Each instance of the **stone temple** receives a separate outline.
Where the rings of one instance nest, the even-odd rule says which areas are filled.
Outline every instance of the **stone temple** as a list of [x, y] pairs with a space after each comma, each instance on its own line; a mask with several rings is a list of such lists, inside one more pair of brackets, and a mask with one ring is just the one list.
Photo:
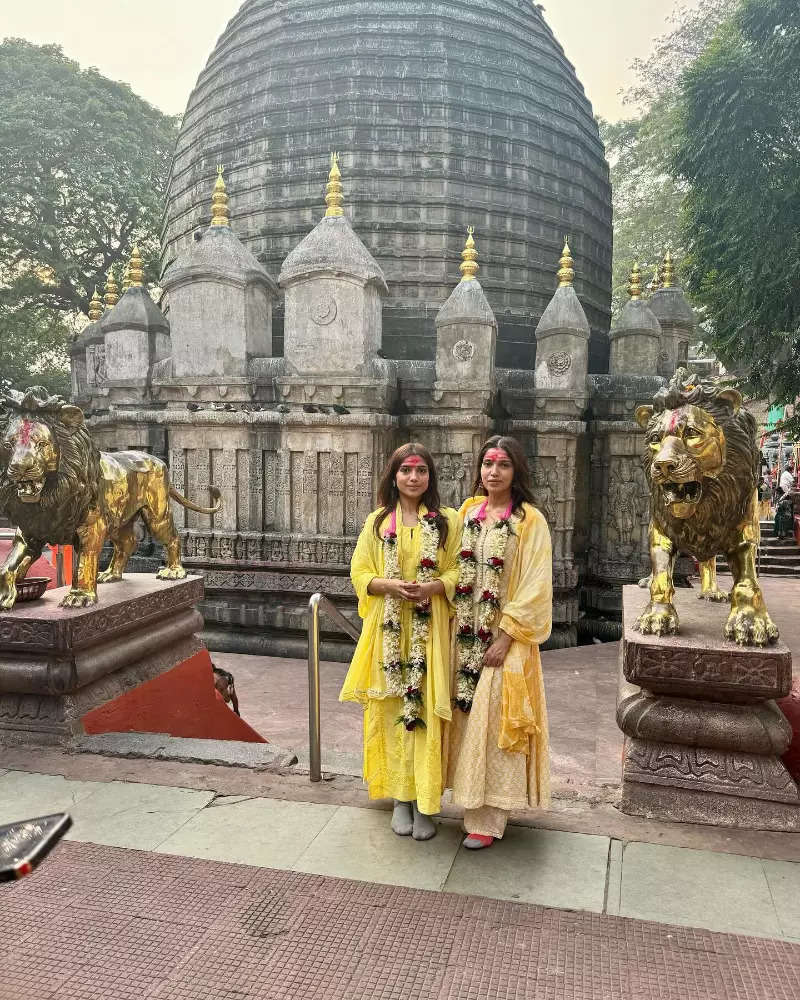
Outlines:
[[223, 490], [224, 510], [212, 517], [176, 508], [187, 566], [204, 575], [206, 635], [212, 647], [240, 651], [300, 652], [308, 595], [321, 590], [354, 613], [348, 568], [358, 530], [375, 503], [376, 483], [388, 453], [410, 439], [427, 443], [437, 460], [444, 503], [457, 506], [470, 490], [475, 455], [486, 436], [500, 430], [520, 438], [531, 459], [538, 503], [550, 523], [554, 552], [554, 644], [572, 644], [591, 635], [618, 637], [622, 585], [646, 575], [649, 492], [641, 466], [642, 432], [632, 416], [686, 357], [695, 322], [666, 255], [659, 288], [646, 299], [637, 267], [631, 275], [630, 301], [610, 332], [611, 205], [607, 166], [588, 100], [537, 6], [518, 0], [420, 2], [249, 0], [230, 23], [190, 98], [173, 162], [165, 220], [161, 309], [143, 286], [136, 252], [121, 299], [113, 277], [72, 349], [73, 390], [102, 449], [146, 449], [167, 459], [177, 489], [206, 504], [210, 483]]

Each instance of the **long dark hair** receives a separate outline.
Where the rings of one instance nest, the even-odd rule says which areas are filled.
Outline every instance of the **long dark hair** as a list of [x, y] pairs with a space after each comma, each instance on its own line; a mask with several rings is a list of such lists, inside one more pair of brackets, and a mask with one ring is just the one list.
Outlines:
[[396, 482], [396, 475], [403, 462], [413, 455], [417, 456], [426, 463], [429, 473], [429, 485], [421, 500], [429, 510], [437, 512], [436, 523], [439, 534], [440, 548], [445, 546], [448, 534], [448, 522], [439, 510], [441, 502], [438, 487], [438, 479], [432, 455], [423, 445], [417, 442], [411, 442], [396, 449], [389, 459], [382, 475], [378, 488], [378, 501], [380, 508], [374, 522], [374, 529], [376, 536], [381, 537], [382, 522], [395, 510], [400, 497]]
[[475, 478], [472, 489], [472, 495], [478, 496], [487, 494], [482, 482], [481, 475], [482, 464], [486, 453], [492, 449], [501, 449], [506, 452], [511, 460], [514, 470], [514, 475], [511, 486], [512, 504], [512, 512], [522, 511], [522, 504], [527, 503], [536, 506], [532, 490], [530, 472], [527, 457], [521, 445], [515, 438], [508, 436], [495, 435], [488, 439], [482, 446], [478, 457]]

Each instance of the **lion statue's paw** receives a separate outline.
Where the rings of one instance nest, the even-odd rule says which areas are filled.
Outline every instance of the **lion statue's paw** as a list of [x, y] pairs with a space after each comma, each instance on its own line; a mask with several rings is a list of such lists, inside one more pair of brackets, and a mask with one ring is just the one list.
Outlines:
[[750, 608], [732, 610], [725, 627], [725, 636], [739, 645], [746, 646], [765, 646], [778, 640], [779, 636], [779, 631], [766, 611], [758, 612]]
[[97, 603], [97, 596], [96, 592], [94, 593], [76, 589], [71, 591], [64, 597], [60, 603], [60, 607], [75, 608], [83, 608], [92, 606]]
[[9, 586], [0, 588], [0, 611], [11, 610], [15, 603], [17, 595], [17, 591], [15, 586], [12, 584]]
[[718, 603], [728, 603], [730, 599], [730, 593], [716, 588], [715, 589], [702, 592], [698, 595], [698, 599]]
[[110, 569], [108, 569], [97, 574], [97, 584], [102, 584], [119, 582], [123, 579], [121, 575], [113, 573]]
[[677, 635], [679, 622], [676, 610], [672, 604], [659, 604], [650, 602], [638, 619], [635, 627], [643, 634], [662, 635]]
[[181, 565], [173, 568], [167, 567], [163, 567], [157, 571], [156, 578], [162, 580], [181, 580], [187, 577], [187, 572]]

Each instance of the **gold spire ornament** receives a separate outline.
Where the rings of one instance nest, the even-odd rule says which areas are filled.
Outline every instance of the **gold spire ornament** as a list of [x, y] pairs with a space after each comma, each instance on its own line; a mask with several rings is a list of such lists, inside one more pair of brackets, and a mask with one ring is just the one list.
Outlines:
[[134, 246], [132, 251], [128, 269], [127, 279], [129, 282], [129, 287], [139, 288], [144, 287], [144, 275], [141, 255], [138, 246]]
[[325, 217], [340, 217], [344, 216], [343, 204], [343, 189], [341, 181], [341, 173], [339, 167], [339, 154], [334, 151], [331, 155], [331, 164], [327, 186], [325, 200], [327, 207]]
[[675, 283], [675, 271], [673, 258], [670, 250], [667, 250], [664, 257], [662, 272], [662, 288], [669, 288], [674, 287]]
[[97, 286], [95, 286], [93, 295], [89, 305], [88, 315], [90, 322], [97, 322], [102, 317], [103, 309], [103, 304], [98, 292]]
[[475, 227], [469, 226], [467, 232], [467, 238], [464, 249], [461, 254], [462, 258], [460, 269], [462, 276], [462, 281], [466, 281], [475, 280], [480, 267], [477, 262], [478, 257], [473, 236]]
[[212, 212], [211, 227], [228, 227], [230, 224], [230, 215], [228, 206], [229, 198], [226, 192], [226, 186], [223, 177], [223, 173], [224, 169], [222, 165], [217, 165], [217, 178], [214, 187], [212, 197]]
[[658, 291], [661, 287], [661, 271], [660, 266], [656, 266], [653, 277], [648, 286], [648, 289], [651, 295]]
[[106, 309], [111, 309], [116, 305], [119, 299], [118, 291], [118, 287], [114, 277], [113, 269], [110, 269], [108, 273], [105, 288], [104, 301]]
[[638, 262], [635, 262], [630, 275], [628, 287], [628, 292], [631, 299], [636, 300], [640, 299], [642, 295], [642, 280], [640, 267]]
[[564, 246], [561, 257], [559, 261], [560, 266], [557, 275], [559, 283], [559, 287], [572, 287], [575, 275], [574, 262], [567, 238], [565, 238]]
[[130, 287], [131, 283], [130, 274], [130, 262], [125, 267], [124, 271], [123, 276], [121, 287], [122, 294], [124, 295]]

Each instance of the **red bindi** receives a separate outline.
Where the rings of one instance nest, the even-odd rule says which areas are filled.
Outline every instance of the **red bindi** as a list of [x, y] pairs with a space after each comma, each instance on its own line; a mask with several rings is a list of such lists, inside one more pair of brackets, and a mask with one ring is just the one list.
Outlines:
[[28, 445], [30, 442], [33, 426], [32, 422], [24, 419], [19, 434], [19, 443], [23, 445]]
[[511, 461], [510, 457], [507, 452], [502, 449], [494, 448], [489, 450], [485, 453], [484, 458], [492, 462]]

